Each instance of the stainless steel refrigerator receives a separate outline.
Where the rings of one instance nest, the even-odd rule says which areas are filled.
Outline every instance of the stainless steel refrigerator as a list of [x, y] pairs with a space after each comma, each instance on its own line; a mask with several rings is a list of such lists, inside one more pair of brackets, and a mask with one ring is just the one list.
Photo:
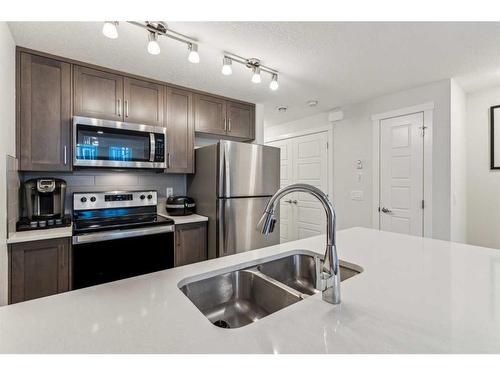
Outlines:
[[269, 199], [280, 188], [280, 148], [229, 141], [219, 141], [218, 143], [196, 149], [195, 153], [196, 165], [196, 173], [187, 179], [187, 195], [195, 199], [198, 213], [209, 218], [208, 227], [208, 257], [213, 258], [247, 251], [279, 243], [279, 227], [267, 237], [262, 236], [257, 229], [258, 222]]

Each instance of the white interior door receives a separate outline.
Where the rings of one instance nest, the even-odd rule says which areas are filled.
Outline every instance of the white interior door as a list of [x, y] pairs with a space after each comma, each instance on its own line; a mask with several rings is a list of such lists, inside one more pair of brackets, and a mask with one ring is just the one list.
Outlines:
[[[279, 147], [280, 149], [280, 188], [287, 186], [293, 183], [292, 174], [293, 174], [292, 163], [292, 154], [291, 145], [289, 140], [285, 140], [268, 143], [270, 146]], [[280, 217], [279, 221], [280, 229], [280, 242], [282, 243], [296, 239], [295, 236], [295, 232], [293, 226], [293, 213], [291, 204], [284, 201], [290, 198], [280, 200]]]
[[381, 230], [423, 236], [423, 212], [422, 203], [424, 198], [423, 177], [423, 112], [419, 113], [380, 120], [380, 180], [379, 221]]
[[[293, 173], [294, 183], [303, 183], [312, 185], [320, 189], [326, 194], [328, 194], [328, 168], [327, 164], [328, 160], [327, 151], [327, 133], [325, 132], [294, 138], [292, 140], [292, 153], [294, 158], [293, 167]], [[326, 228], [326, 221], [324, 209], [321, 203], [314, 197], [307, 193], [295, 193], [293, 199], [295, 217], [295, 228], [298, 239], [314, 236], [325, 232]]]
[[[306, 183], [318, 187], [327, 194], [329, 177], [328, 172], [328, 132], [323, 132], [267, 143], [269, 145], [281, 148], [281, 187], [296, 183]], [[326, 228], [324, 208], [314, 197], [306, 193], [294, 193], [282, 198], [280, 208], [280, 227], [281, 243], [324, 233]]]

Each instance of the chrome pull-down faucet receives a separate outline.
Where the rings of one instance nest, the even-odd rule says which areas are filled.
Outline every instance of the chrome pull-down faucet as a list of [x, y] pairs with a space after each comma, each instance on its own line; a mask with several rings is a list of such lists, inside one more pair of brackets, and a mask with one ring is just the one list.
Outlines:
[[322, 296], [323, 300], [332, 304], [340, 304], [340, 275], [339, 262], [336, 247], [336, 235], [335, 230], [336, 220], [336, 216], [334, 208], [326, 195], [319, 189], [311, 185], [305, 184], [292, 184], [277, 191], [270, 199], [259, 222], [259, 226], [261, 226], [261, 233], [267, 235], [273, 231], [276, 223], [274, 216], [274, 212], [277, 204], [283, 196], [293, 192], [303, 192], [311, 194], [321, 202], [325, 210], [327, 218], [327, 228], [326, 232], [327, 240], [323, 265], [322, 269], [319, 273], [319, 257], [316, 263], [317, 279], [317, 289], [322, 291]]

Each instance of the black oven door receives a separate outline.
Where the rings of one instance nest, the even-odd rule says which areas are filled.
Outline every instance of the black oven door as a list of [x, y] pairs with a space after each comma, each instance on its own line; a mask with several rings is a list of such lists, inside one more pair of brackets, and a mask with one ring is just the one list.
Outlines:
[[[155, 227], [152, 231], [157, 233], [132, 236], [112, 236], [119, 231], [99, 232], [92, 234], [73, 237], [73, 289], [77, 289], [167, 269], [174, 266], [174, 234], [172, 230], [161, 232], [161, 228]], [[143, 231], [148, 228], [141, 228]]]

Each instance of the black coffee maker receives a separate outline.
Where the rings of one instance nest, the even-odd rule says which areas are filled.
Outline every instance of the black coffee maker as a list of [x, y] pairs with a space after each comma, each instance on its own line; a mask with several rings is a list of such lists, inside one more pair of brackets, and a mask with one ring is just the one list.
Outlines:
[[63, 226], [68, 224], [65, 215], [65, 209], [66, 183], [64, 180], [55, 178], [37, 178], [28, 180], [24, 184], [24, 200], [26, 212], [26, 217], [21, 219], [18, 225], [18, 230], [37, 229], [50, 227]]

